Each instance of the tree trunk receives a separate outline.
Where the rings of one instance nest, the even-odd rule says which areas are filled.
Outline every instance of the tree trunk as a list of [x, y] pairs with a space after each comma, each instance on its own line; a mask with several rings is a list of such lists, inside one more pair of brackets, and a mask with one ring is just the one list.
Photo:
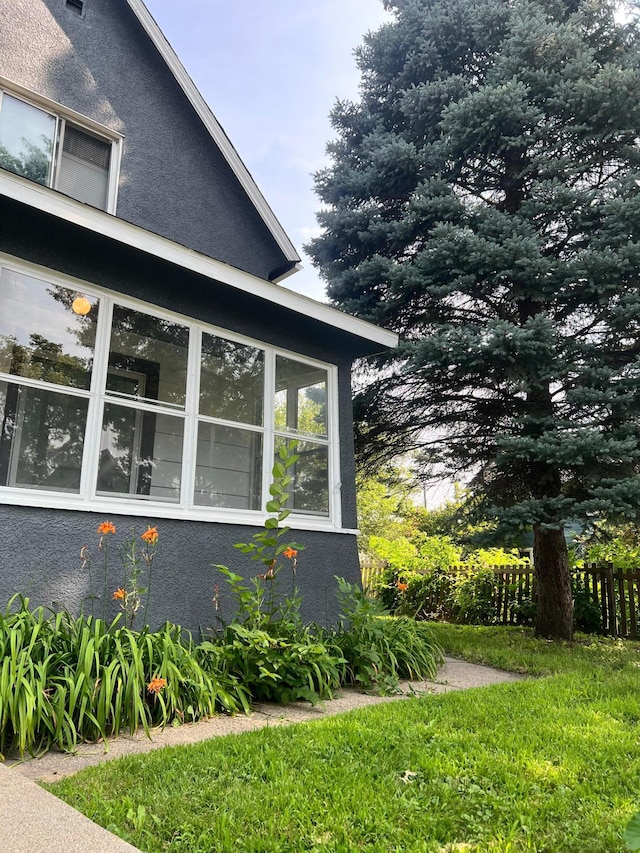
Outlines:
[[563, 528], [553, 529], [546, 529], [536, 525], [534, 529], [534, 545], [533, 549], [537, 594], [537, 611], [535, 631], [536, 635], [553, 639], [571, 640], [573, 632], [573, 603], [570, 574], [568, 564], [568, 554]]

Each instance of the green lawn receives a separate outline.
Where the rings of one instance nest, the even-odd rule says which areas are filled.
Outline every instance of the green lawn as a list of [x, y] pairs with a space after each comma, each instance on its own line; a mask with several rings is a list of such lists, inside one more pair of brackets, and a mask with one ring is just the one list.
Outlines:
[[49, 787], [51, 791], [144, 851], [250, 851], [257, 853], [296, 851], [490, 851], [497, 853], [618, 853], [624, 849], [620, 836], [628, 819], [640, 806], [640, 692], [638, 688], [640, 645], [597, 640], [569, 646], [534, 640], [528, 631], [436, 625], [437, 637], [448, 653], [547, 677], [441, 696], [411, 699], [299, 726], [263, 730], [187, 747], [172, 748], [104, 764]]

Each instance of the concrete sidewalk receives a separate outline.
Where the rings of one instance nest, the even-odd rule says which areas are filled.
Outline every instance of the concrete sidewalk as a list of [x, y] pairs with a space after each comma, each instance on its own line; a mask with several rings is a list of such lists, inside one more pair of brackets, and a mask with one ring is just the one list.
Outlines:
[[343, 690], [337, 698], [314, 707], [306, 703], [283, 705], [257, 704], [251, 716], [219, 717], [193, 724], [153, 731], [151, 740], [143, 735], [114, 738], [108, 745], [82, 744], [74, 755], [51, 751], [42, 757], [22, 761], [17, 757], [10, 757], [4, 765], [0, 764], [0, 850], [4, 853], [140, 853], [135, 848], [100, 827], [40, 787], [36, 781], [54, 781], [101, 762], [162, 747], [192, 743], [229, 734], [236, 734], [269, 726], [285, 725], [318, 719], [376, 704], [398, 700], [416, 695], [427, 695], [520, 680], [520, 676], [494, 669], [447, 658], [434, 682], [402, 682], [400, 694], [387, 697], [374, 696], [353, 690]]
[[137, 849], [96, 824], [74, 809], [19, 773], [0, 764], [0, 849], [5, 853], [140, 853]]

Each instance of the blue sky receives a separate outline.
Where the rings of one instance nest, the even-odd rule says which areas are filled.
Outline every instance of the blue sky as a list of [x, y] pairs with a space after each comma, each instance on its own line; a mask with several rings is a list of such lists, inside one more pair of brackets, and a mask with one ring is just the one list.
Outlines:
[[[299, 252], [306, 241], [318, 231], [314, 215], [320, 204], [314, 193], [311, 174], [325, 163], [325, 145], [333, 135], [327, 115], [337, 99], [357, 98], [359, 75], [352, 52], [367, 31], [376, 29], [389, 17], [378, 0], [243, 0], [235, 4], [213, 0], [145, 0], [148, 7], [224, 129]], [[324, 299], [323, 286], [309, 260], [303, 256], [304, 269], [286, 280], [284, 285], [318, 299]]]

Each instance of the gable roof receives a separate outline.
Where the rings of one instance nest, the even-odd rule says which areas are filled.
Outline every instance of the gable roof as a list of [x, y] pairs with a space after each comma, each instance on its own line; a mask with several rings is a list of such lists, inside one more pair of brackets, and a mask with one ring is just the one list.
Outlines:
[[127, 0], [128, 4], [158, 51], [194, 109], [218, 147], [257, 211], [287, 259], [293, 266], [290, 271], [294, 272], [301, 259], [295, 248], [223, 129], [219, 123], [146, 6], [142, 0]]

